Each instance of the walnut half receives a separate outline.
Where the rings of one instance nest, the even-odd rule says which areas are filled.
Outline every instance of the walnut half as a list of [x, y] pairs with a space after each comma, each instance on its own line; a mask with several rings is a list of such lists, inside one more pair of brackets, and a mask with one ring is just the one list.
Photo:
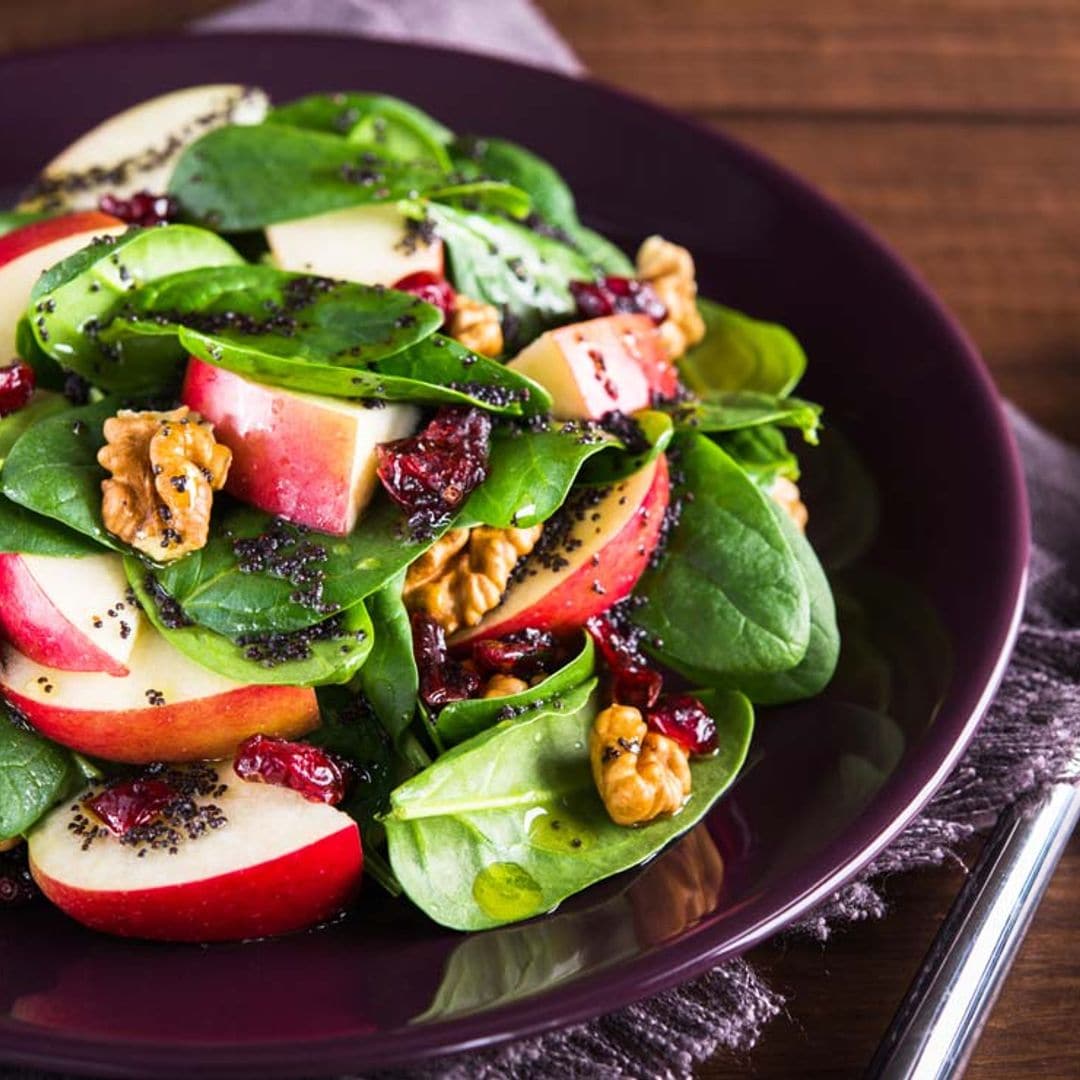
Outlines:
[[675, 360], [705, 336], [705, 325], [696, 304], [697, 290], [694, 262], [689, 250], [654, 234], [645, 240], [638, 251], [636, 260], [639, 277], [651, 284], [667, 310], [667, 317], [658, 329], [670, 359]]
[[498, 310], [493, 306], [457, 292], [447, 333], [470, 350], [491, 357], [497, 357], [503, 352], [504, 342]]
[[206, 545], [214, 492], [223, 488], [231, 461], [231, 451], [215, 441], [212, 426], [185, 406], [168, 412], [122, 410], [104, 423], [105, 446], [98, 453], [99, 464], [113, 475], [102, 483], [103, 498], [102, 511], [105, 527], [118, 538], [159, 562], [172, 561]]
[[682, 807], [691, 791], [691, 774], [687, 751], [672, 739], [648, 730], [639, 709], [616, 704], [601, 711], [595, 719], [590, 736], [589, 752], [594, 780], [610, 817], [616, 824], [629, 826], [643, 824], [660, 816], [673, 814]]

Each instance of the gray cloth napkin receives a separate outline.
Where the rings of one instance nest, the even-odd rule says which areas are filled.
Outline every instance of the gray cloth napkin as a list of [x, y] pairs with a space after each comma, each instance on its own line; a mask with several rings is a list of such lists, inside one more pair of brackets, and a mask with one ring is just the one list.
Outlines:
[[[1015, 653], [995, 702], [962, 763], [923, 812], [859, 878], [842, 889], [793, 930], [825, 940], [835, 927], [887, 914], [878, 882], [887, 874], [953, 859], [957, 844], [989, 825], [1004, 806], [1066, 776], [1080, 735], [1080, 453], [1047, 435], [1015, 409], [1009, 413], [1023, 458], [1031, 500], [1035, 544], [1028, 601]], [[591, 1022], [499, 1047], [382, 1075], [400, 1080], [545, 1080], [549, 1078], [688, 1078], [696, 1065], [721, 1050], [744, 1053], [754, 1047], [765, 1025], [782, 1011], [784, 1000], [745, 960], [736, 959], [683, 986]], [[528, 0], [257, 0], [197, 22], [199, 30], [322, 30], [424, 42], [502, 56], [576, 75], [583, 67]], [[43, 1080], [42, 1073], [0, 1072], [2, 1080]]]

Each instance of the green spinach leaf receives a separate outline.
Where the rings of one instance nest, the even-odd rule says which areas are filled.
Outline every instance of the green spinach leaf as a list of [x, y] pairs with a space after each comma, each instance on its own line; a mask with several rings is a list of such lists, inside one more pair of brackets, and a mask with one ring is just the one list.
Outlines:
[[641, 410], [633, 418], [649, 446], [646, 450], [629, 453], [608, 453], [591, 459], [581, 471], [577, 482], [594, 486], [608, 486], [621, 481], [643, 468], [666, 450], [675, 434], [673, 422], [668, 414], [654, 410]]
[[0, 494], [0, 552], [52, 556], [80, 557], [101, 553], [101, 548], [99, 544], [67, 528], [58, 522], [30, 511]]
[[15, 325], [15, 347], [16, 355], [27, 363], [34, 371], [37, 388], [55, 391], [63, 391], [67, 374], [56, 361], [47, 353], [39, 345], [28, 317], [24, 314]]
[[0, 467], [3, 464], [15, 443], [26, 431], [45, 418], [70, 409], [71, 405], [63, 396], [47, 390], [37, 390], [25, 407], [0, 419]]
[[676, 405], [671, 412], [677, 426], [707, 433], [726, 432], [757, 427], [768, 424], [799, 429], [807, 442], [814, 444], [818, 441], [821, 407], [813, 403], [797, 398], [783, 397], [752, 391], [717, 392], [713, 391], [696, 400]]
[[693, 762], [693, 794], [681, 813], [634, 829], [612, 824], [595, 789], [586, 748], [596, 709], [591, 681], [563, 696], [561, 709], [552, 705], [525, 719], [506, 721], [459, 745], [393, 792], [390, 812], [385, 819], [391, 864], [407, 894], [427, 915], [442, 925], [461, 930], [478, 930], [524, 919], [550, 910], [568, 896], [644, 861], [701, 819], [736, 776], [744, 760], [753, 725], [750, 703], [739, 694], [718, 695], [711, 703], [720, 738], [717, 755]]
[[800, 471], [798, 460], [789, 447], [782, 431], [778, 427], [768, 424], [759, 427], [742, 429], [715, 435], [713, 440], [761, 487], [767, 491], [779, 476], [795, 481], [799, 479]]
[[163, 276], [190, 269], [241, 265], [242, 259], [227, 242], [210, 232], [181, 224], [148, 229], [133, 228], [118, 238], [94, 242], [45, 272], [37, 281], [31, 295], [30, 313], [34, 335], [40, 348], [65, 368], [75, 371], [104, 389], [126, 392], [160, 391], [177, 373], [177, 362], [183, 358], [173, 342], [138, 338], [105, 350], [97, 331], [110, 320], [133, 289]]
[[699, 299], [698, 306], [705, 322], [705, 338], [678, 361], [681, 378], [695, 393], [706, 394], [711, 391], [754, 391], [781, 396], [791, 394], [806, 369], [806, 357], [798, 342], [790, 332], [780, 325], [755, 319], [706, 299]]
[[805, 577], [767, 498], [732, 459], [705, 436], [682, 434], [675, 441], [679, 469], [685, 478], [682, 512], [657, 568], [647, 570], [635, 592], [647, 599], [633, 617], [649, 634], [646, 647], [662, 662], [703, 685], [741, 686], [741, 677], [792, 669], [807, 652], [810, 636], [810, 603]]
[[493, 434], [488, 477], [468, 498], [454, 526], [463, 527], [481, 524], [497, 527], [528, 527], [546, 520], [562, 506], [583, 464], [601, 451], [621, 447], [619, 440], [605, 432], [572, 424], [554, 424], [549, 430], [534, 432], [521, 428], [499, 429]]
[[0, 841], [22, 835], [54, 805], [82, 785], [82, 775], [71, 753], [15, 723], [6, 709], [0, 705]]
[[543, 681], [519, 693], [498, 698], [473, 698], [450, 703], [440, 710], [434, 723], [445, 744], [449, 746], [462, 742], [493, 726], [505, 715], [504, 710], [513, 710], [516, 719], [523, 719], [533, 711], [537, 711], [591, 679], [595, 673], [595, 649], [591, 636], [584, 632], [582, 648], [562, 667], [548, 675]]
[[406, 572], [404, 568], [367, 599], [374, 630], [374, 645], [370, 656], [360, 673], [360, 685], [379, 719], [396, 744], [401, 740], [415, 717], [419, 679], [413, 651], [410, 619], [402, 598]]
[[147, 590], [147, 565], [136, 558], [126, 557], [125, 568], [129, 582], [150, 622], [177, 649], [210, 670], [245, 684], [284, 685], [305, 687], [344, 684], [350, 681], [362, 667], [372, 650], [373, 634], [371, 621], [363, 604], [355, 604], [342, 614], [340, 627], [329, 637], [311, 641], [309, 657], [268, 666], [247, 656], [248, 646], [238, 644], [221, 634], [202, 626], [194, 625], [171, 629], [165, 625], [152, 595]]
[[126, 550], [105, 528], [101, 515], [101, 482], [107, 475], [97, 462], [97, 452], [104, 443], [103, 427], [105, 420], [116, 412], [117, 402], [107, 399], [96, 404], [69, 409], [40, 421], [23, 434], [14, 444], [0, 472], [0, 487], [8, 499], [28, 510], [54, 520], [108, 548]]

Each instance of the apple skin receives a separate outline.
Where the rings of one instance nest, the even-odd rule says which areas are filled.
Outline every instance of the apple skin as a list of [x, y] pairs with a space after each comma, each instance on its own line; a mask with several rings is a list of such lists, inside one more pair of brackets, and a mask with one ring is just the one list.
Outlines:
[[600, 419], [612, 410], [630, 414], [649, 407], [654, 396], [672, 397], [678, 390], [677, 372], [668, 357], [656, 326], [648, 316], [637, 314], [618, 314], [567, 325], [546, 332], [528, 346], [507, 366], [537, 381], [552, 394], [554, 416], [558, 419]]
[[117, 218], [95, 211], [70, 214], [25, 225], [0, 237], [0, 365], [6, 364], [17, 355], [15, 345], [15, 327], [29, 306], [31, 289], [42, 272], [89, 244], [94, 236], [118, 235], [127, 229]]
[[119, 936], [181, 942], [213, 942], [270, 937], [313, 926], [332, 917], [349, 903], [358, 888], [363, 862], [359, 828], [350, 821], [341, 830], [305, 848], [264, 863], [185, 885], [137, 890], [86, 890], [68, 886], [44, 873], [31, 857], [31, 872], [42, 893], [69, 916], [92, 929]]
[[233, 456], [226, 487], [231, 494], [266, 511], [324, 533], [346, 536], [353, 530], [359, 515], [378, 489], [376, 444], [412, 434], [419, 422], [420, 412], [411, 405], [393, 402], [374, 410], [361, 404], [297, 392], [258, 383], [192, 357], [182, 391], [182, 401], [214, 425], [216, 439], [231, 449]]
[[[67, 619], [35, 577], [26, 559], [20, 554], [6, 553], [0, 555], [0, 634], [25, 655], [40, 664], [68, 671], [103, 672], [116, 677], [126, 676], [129, 670], [122, 662], [97, 645], [72, 622]], [[125, 615], [133, 641], [141, 629], [142, 614], [134, 610]], [[83, 560], [70, 560], [72, 573], [77, 575], [87, 567]], [[113, 556], [89, 556], [90, 563]], [[115, 600], [123, 600], [124, 592], [120, 591]], [[107, 605], [99, 614], [106, 618]]]
[[373, 285], [391, 286], [411, 273], [427, 271], [443, 277], [444, 267], [443, 243], [438, 238], [426, 243], [416, 238], [408, 251], [402, 243], [407, 234], [407, 220], [394, 205], [374, 204], [342, 209], [268, 226], [265, 231], [275, 264], [281, 269]]
[[[477, 626], [459, 631], [450, 640], [454, 648], [487, 638], [499, 638], [530, 627], [564, 635], [583, 626], [590, 617], [601, 613], [630, 594], [645, 569], [660, 539], [670, 495], [669, 469], [664, 455], [613, 487], [572, 532], [582, 544], [566, 556], [570, 564], [559, 572], [540, 566], [535, 575], [527, 575], [511, 585], [501, 604], [487, 614]], [[599, 511], [602, 520], [594, 524], [590, 513]]]

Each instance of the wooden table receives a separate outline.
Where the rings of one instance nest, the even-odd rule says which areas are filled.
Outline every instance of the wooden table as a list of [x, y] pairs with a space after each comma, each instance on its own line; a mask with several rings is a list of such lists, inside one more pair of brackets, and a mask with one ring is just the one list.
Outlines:
[[[978, 342], [1003, 392], [1043, 424], [1080, 443], [1080, 1], [1060, 0], [541, 0], [543, 7], [596, 75], [735, 133], [800, 172], [871, 223], [924, 273]], [[787, 1016], [772, 1024], [757, 1051], [741, 1060], [721, 1054], [699, 1072], [715, 1079], [750, 1072], [759, 1077], [856, 1076], [865, 1066], [962, 879], [958, 866], [898, 878], [886, 887], [894, 911], [887, 920], [844, 930], [826, 948], [802, 940], [777, 942], [755, 950], [751, 957], [790, 998]], [[1080, 841], [1074, 839], [969, 1069], [974, 1078], [1080, 1077], [1080, 912]], [[219, 0], [96, 0], [0, 0], [0, 51], [175, 27], [196, 14], [224, 6]]]

